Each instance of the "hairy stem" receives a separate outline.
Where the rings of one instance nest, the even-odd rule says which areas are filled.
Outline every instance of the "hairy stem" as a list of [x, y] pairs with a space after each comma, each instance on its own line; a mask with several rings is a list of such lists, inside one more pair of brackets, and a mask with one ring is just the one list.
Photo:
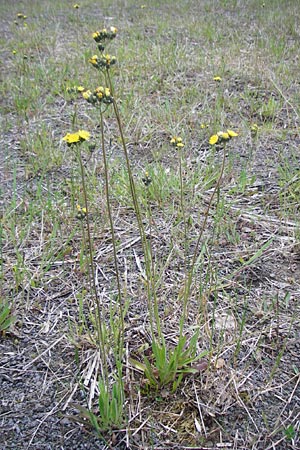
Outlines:
[[116, 275], [118, 295], [118, 301], [120, 313], [121, 321], [121, 329], [119, 335], [118, 349], [119, 353], [119, 358], [121, 362], [122, 359], [123, 350], [124, 332], [124, 310], [122, 300], [121, 286], [117, 255], [116, 243], [114, 225], [112, 215], [110, 198], [109, 191], [109, 185], [108, 166], [105, 148], [104, 131], [103, 114], [100, 108], [100, 118], [101, 138], [102, 152], [104, 165], [105, 181], [105, 187], [106, 201], [109, 220], [112, 240], [113, 254]]
[[91, 277], [92, 283], [92, 290], [93, 288], [96, 304], [97, 312], [96, 319], [98, 340], [101, 359], [103, 365], [104, 373], [103, 375], [106, 380], [108, 379], [108, 373], [106, 359], [105, 345], [102, 325], [101, 324], [102, 315], [101, 310], [99, 295], [97, 289], [95, 278], [95, 270], [93, 258], [92, 243], [89, 216], [89, 209], [87, 195], [85, 180], [85, 172], [83, 163], [82, 158], [81, 151], [79, 148], [78, 153], [78, 158], [80, 169], [82, 184], [83, 193], [86, 211], [87, 234], [88, 240], [89, 254], [91, 271], [92, 275]]

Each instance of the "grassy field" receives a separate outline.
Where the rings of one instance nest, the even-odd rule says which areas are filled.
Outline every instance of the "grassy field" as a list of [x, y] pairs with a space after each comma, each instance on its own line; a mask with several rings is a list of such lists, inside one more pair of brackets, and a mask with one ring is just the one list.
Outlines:
[[0, 449], [206, 449], [300, 449], [300, 213], [300, 143], [299, 126], [300, 84], [299, 77], [300, 13], [298, 0], [277, 1], [202, 0], [160, 1], [83, 0], [77, 5], [68, 0], [33, 0], [8, 2], [0, 0], [1, 42], [1, 107], [0, 188], [1, 198], [0, 382]]

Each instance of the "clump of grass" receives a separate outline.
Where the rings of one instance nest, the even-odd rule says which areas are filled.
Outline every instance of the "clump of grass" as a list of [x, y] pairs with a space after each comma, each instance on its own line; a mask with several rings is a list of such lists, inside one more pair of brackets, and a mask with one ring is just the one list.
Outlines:
[[0, 300], [0, 333], [4, 334], [4, 333], [8, 331], [12, 324], [16, 321], [16, 317], [13, 313], [11, 306], [7, 301], [4, 301], [1, 297]]

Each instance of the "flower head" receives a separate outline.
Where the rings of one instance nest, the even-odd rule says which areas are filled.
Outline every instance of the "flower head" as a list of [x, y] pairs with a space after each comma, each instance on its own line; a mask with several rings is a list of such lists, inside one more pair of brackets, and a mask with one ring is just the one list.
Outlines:
[[116, 62], [116, 57], [109, 54], [102, 54], [99, 58], [98, 55], [95, 55], [90, 58], [89, 61], [94, 67], [100, 70], [107, 69], [109, 69], [112, 64], [113, 66]]
[[143, 182], [146, 187], [147, 187], [151, 184], [152, 180], [150, 176], [149, 175], [148, 171], [145, 171], [144, 176], [142, 179]]
[[230, 136], [228, 132], [224, 132], [220, 131], [217, 134], [218, 138], [219, 136], [220, 142], [221, 140], [226, 141], [230, 139]]
[[254, 124], [252, 124], [250, 128], [251, 132], [252, 135], [256, 135], [258, 132], [259, 127], [258, 126], [255, 122]]
[[228, 128], [226, 132], [220, 131], [216, 134], [212, 135], [209, 140], [209, 144], [212, 145], [216, 145], [214, 144], [221, 143], [219, 144], [226, 142], [232, 138], [239, 136], [237, 135], [239, 134], [234, 131], [229, 129]]
[[75, 144], [79, 142], [80, 141], [80, 137], [79, 137], [78, 133], [68, 133], [63, 137], [63, 141], [64, 141], [69, 145]]
[[111, 35], [112, 34], [116, 35], [118, 31], [118, 29], [116, 27], [112, 26], [110, 28]]
[[112, 96], [109, 88], [101, 86], [98, 86], [94, 91], [88, 90], [82, 93], [84, 99], [95, 106], [97, 106], [102, 103], [107, 104], [109, 104], [113, 102], [113, 98]]
[[91, 139], [90, 138], [90, 133], [84, 130], [79, 130], [77, 133], [80, 139], [81, 140], [83, 141]]
[[223, 81], [221, 80], [223, 79], [219, 76], [214, 76], [213, 80], [219, 82]]
[[183, 142], [182, 138], [177, 136], [173, 136], [170, 141], [171, 145], [172, 145], [178, 148], [183, 148], [185, 144]]
[[94, 55], [87, 61], [90, 62], [93, 66], [97, 66], [98, 62], [98, 55]]
[[80, 130], [74, 133], [68, 133], [64, 136], [62, 140], [66, 142], [68, 146], [70, 146], [78, 144], [84, 141], [89, 140], [90, 136], [90, 133], [84, 130]]
[[218, 141], [219, 138], [218, 135], [214, 134], [216, 135], [212, 135], [209, 140], [209, 144], [211, 145], [215, 145]]
[[85, 89], [84, 87], [80, 85], [79, 86], [73, 85], [75, 86], [68, 87], [66, 88], [66, 92], [68, 92], [70, 94], [75, 94], [79, 92], [83, 92]]
[[89, 90], [85, 91], [82, 93], [83, 98], [86, 100], [87, 100], [92, 96], [92, 92]]
[[233, 131], [234, 130], [227, 129], [227, 132], [230, 137], [230, 138], [235, 137], [239, 136], [237, 135], [239, 134]]
[[103, 62], [105, 62], [105, 67], [107, 68], [116, 63], [116, 57], [114, 56], [109, 55], [111, 54], [105, 54], [107, 55], [103, 55], [104, 59]]
[[87, 209], [85, 207], [81, 207], [78, 203], [76, 206], [77, 212], [77, 217], [78, 219], [82, 219], [86, 216], [87, 212]]
[[117, 29], [116, 27], [112, 26], [111, 26], [108, 31], [106, 27], [102, 29], [93, 33], [92, 36], [94, 40], [98, 43], [103, 42], [107, 40], [111, 40], [115, 38], [118, 30]]
[[80, 7], [80, 5], [78, 4], [74, 4], [73, 7], [75, 9], [79, 9]]

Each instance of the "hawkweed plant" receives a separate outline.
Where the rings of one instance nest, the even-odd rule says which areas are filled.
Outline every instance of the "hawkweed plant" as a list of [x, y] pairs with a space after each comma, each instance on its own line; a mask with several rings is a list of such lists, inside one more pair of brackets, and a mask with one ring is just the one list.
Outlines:
[[[116, 27], [109, 27], [93, 33], [93, 38], [97, 44], [99, 53], [94, 55], [89, 59], [89, 63], [98, 70], [107, 87], [98, 88], [93, 92], [88, 90], [83, 93], [83, 97], [90, 103], [94, 105], [112, 103], [117, 122], [125, 158], [130, 190], [142, 245], [142, 249], [145, 263], [147, 302], [152, 344], [152, 354], [151, 358], [145, 357], [143, 363], [130, 358], [132, 364], [144, 372], [151, 386], [158, 388], [173, 382], [173, 389], [176, 389], [181, 380], [184, 373], [191, 371], [190, 364], [203, 356], [204, 352], [197, 356], [197, 345], [198, 333], [194, 334], [189, 343], [184, 331], [184, 327], [187, 315], [190, 292], [200, 245], [214, 197], [219, 188], [223, 176], [225, 165], [225, 149], [227, 141], [238, 134], [233, 131], [221, 132], [210, 138], [210, 145], [223, 144], [224, 152], [220, 175], [212, 194], [207, 208], [205, 212], [203, 223], [196, 244], [190, 267], [187, 270], [188, 264], [187, 259], [188, 233], [184, 199], [184, 193], [182, 165], [184, 144], [182, 138], [176, 136], [172, 138], [170, 143], [178, 150], [179, 155], [181, 212], [184, 229], [185, 255], [185, 266], [184, 287], [179, 299], [183, 301], [182, 313], [179, 323], [179, 333], [178, 342], [173, 349], [169, 349], [164, 337], [157, 298], [155, 268], [152, 251], [151, 240], [151, 209], [148, 201], [148, 212], [150, 224], [150, 239], [148, 239], [142, 219], [141, 210], [124, 136], [122, 123], [112, 79], [111, 70], [117, 61], [115, 57], [106, 52], [106, 45], [116, 37], [117, 31]], [[104, 136], [102, 110], [100, 106], [100, 125], [102, 137], [102, 149], [104, 149]], [[104, 151], [104, 163], [106, 173], [108, 168]], [[112, 218], [110, 218], [113, 242], [114, 240]], [[106, 178], [106, 189], [108, 198], [108, 180]], [[121, 297], [120, 283], [118, 280], [119, 296]], [[117, 264], [116, 253], [115, 255], [115, 264]], [[144, 178], [149, 182], [149, 176]]]

